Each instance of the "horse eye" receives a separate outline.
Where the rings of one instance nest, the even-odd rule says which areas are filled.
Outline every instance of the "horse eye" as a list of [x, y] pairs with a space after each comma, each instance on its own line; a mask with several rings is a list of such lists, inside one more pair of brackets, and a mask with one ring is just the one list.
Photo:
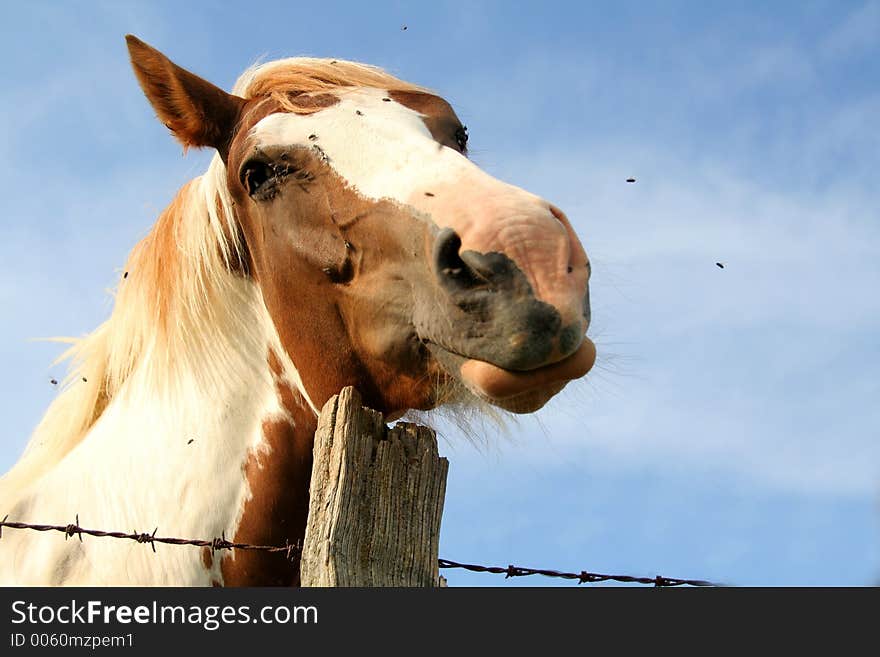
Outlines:
[[241, 170], [240, 179], [248, 194], [252, 196], [274, 176], [274, 169], [268, 164], [258, 160], [250, 160]]
[[466, 150], [468, 141], [467, 126], [461, 126], [455, 133], [455, 139], [460, 151], [464, 152]]

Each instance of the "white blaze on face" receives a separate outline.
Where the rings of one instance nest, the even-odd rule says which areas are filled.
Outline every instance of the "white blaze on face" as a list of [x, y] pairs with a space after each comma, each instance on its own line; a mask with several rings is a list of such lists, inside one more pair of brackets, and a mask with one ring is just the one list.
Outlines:
[[581, 320], [587, 281], [586, 255], [563, 215], [539, 197], [489, 176], [456, 150], [437, 143], [418, 112], [390, 98], [388, 92], [376, 88], [336, 92], [340, 102], [312, 114], [275, 113], [261, 120], [250, 131], [255, 147], [319, 146], [329, 159], [328, 165], [361, 195], [374, 200], [388, 198], [413, 207], [429, 215], [438, 228], [452, 227], [462, 239], [462, 249], [481, 252], [500, 251], [515, 261], [530, 282], [536, 297], [557, 307], [565, 323]]
[[415, 189], [423, 189], [439, 183], [455, 181], [482, 172], [459, 153], [434, 141], [420, 114], [396, 101], [382, 101], [389, 97], [387, 92], [375, 88], [336, 92], [341, 101], [314, 114], [302, 115], [286, 113], [273, 114], [259, 121], [250, 132], [257, 147], [301, 145], [317, 145], [328, 155], [330, 166], [363, 196], [374, 199], [389, 198], [406, 203]]

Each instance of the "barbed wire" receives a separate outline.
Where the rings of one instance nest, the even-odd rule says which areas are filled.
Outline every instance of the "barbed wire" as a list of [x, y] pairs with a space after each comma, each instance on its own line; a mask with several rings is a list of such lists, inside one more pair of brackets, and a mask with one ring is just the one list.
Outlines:
[[[7, 521], [8, 515], [0, 522], [0, 540], [3, 528], [31, 530], [41, 532], [52, 531], [65, 533], [65, 540], [76, 535], [82, 543], [82, 534], [102, 538], [112, 538], [132, 540], [138, 543], [149, 544], [155, 553], [155, 543], [174, 545], [187, 545], [210, 548], [212, 552], [219, 550], [231, 550], [235, 549], [261, 551], [272, 553], [285, 553], [288, 560], [294, 560], [294, 555], [299, 556], [302, 550], [301, 542], [279, 546], [256, 545], [225, 540], [225, 536], [211, 539], [187, 539], [156, 536], [158, 528], [154, 529], [152, 533], [107, 531], [79, 527], [79, 517], [77, 513], [75, 523], [64, 525], [34, 524], [21, 522]], [[658, 587], [692, 586], [697, 587], [715, 587], [723, 585], [703, 580], [668, 578], [659, 575], [653, 578], [624, 575], [610, 575], [582, 571], [578, 573], [544, 569], [537, 569], [511, 565], [504, 567], [462, 563], [440, 558], [437, 563], [440, 569], [462, 569], [474, 572], [498, 574], [504, 574], [506, 578], [540, 575], [547, 577], [571, 580], [577, 580], [578, 584], [611, 581], [652, 585]]]
[[211, 548], [212, 552], [219, 550], [230, 550], [235, 549], [263, 551], [273, 553], [285, 553], [290, 561], [294, 552], [299, 554], [303, 548], [300, 543], [277, 546], [254, 545], [245, 543], [227, 541], [224, 536], [208, 540], [202, 539], [186, 539], [156, 536], [157, 528], [151, 533], [105, 531], [80, 527], [78, 513], [75, 524], [61, 525], [35, 524], [19, 522], [7, 522], [8, 514], [0, 523], [0, 539], [4, 528], [25, 529], [43, 532], [48, 531], [57, 531], [65, 534], [65, 540], [76, 535], [82, 543], [82, 534], [98, 537], [104, 537], [133, 540], [139, 543], [149, 543], [155, 553], [155, 543], [175, 545], [187, 545]]
[[458, 568], [470, 571], [483, 573], [504, 574], [506, 578], [539, 575], [547, 577], [571, 580], [577, 580], [578, 584], [612, 581], [653, 585], [659, 587], [691, 586], [698, 587], [717, 587], [723, 585], [703, 580], [669, 578], [661, 576], [652, 577], [644, 577], [624, 575], [613, 575], [594, 573], [583, 571], [578, 573], [544, 569], [537, 569], [511, 565], [504, 567], [457, 563], [446, 559], [439, 559], [439, 568]]

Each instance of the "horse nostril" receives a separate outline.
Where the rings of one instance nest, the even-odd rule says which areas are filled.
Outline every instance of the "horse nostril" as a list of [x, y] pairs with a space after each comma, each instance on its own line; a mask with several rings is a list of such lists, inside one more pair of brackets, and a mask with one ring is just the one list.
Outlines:
[[433, 259], [436, 273], [444, 284], [457, 288], [471, 288], [479, 285], [483, 285], [487, 282], [476, 270], [463, 260], [461, 252], [461, 237], [452, 229], [447, 227], [441, 230], [437, 237], [433, 249]]
[[461, 246], [461, 240], [457, 233], [451, 228], [444, 228], [438, 235], [435, 242], [433, 250], [433, 258], [436, 269], [439, 274], [448, 274], [452, 269], [460, 268], [463, 264], [460, 259], [458, 254]]

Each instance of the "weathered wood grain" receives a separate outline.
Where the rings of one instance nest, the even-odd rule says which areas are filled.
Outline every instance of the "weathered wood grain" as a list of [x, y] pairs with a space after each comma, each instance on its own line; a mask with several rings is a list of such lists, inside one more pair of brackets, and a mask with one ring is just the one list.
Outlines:
[[309, 514], [301, 565], [301, 583], [305, 586], [438, 586], [438, 563], [439, 535], [449, 461], [439, 456], [436, 437], [432, 429], [404, 422], [388, 429], [381, 413], [362, 407], [359, 393], [349, 387], [329, 400], [322, 411], [315, 436], [313, 472], [311, 481]]

